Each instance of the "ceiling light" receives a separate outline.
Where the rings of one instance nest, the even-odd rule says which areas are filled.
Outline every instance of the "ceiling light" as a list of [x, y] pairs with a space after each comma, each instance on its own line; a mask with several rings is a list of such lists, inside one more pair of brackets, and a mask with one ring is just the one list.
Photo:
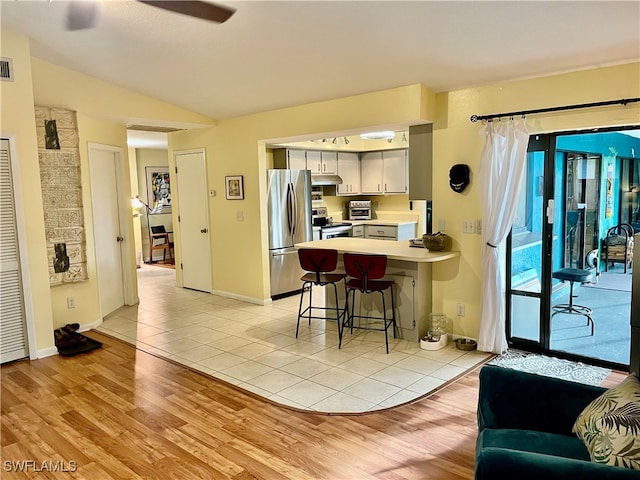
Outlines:
[[385, 140], [393, 139], [394, 135], [395, 137], [395, 132], [391, 131], [381, 131], [377, 132], [371, 132], [360, 134], [361, 139]]

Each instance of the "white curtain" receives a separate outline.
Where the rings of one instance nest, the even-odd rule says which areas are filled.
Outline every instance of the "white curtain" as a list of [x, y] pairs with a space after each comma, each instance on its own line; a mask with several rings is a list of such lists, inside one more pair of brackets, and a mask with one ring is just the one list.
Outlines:
[[505, 305], [504, 282], [501, 266], [501, 251], [504, 247], [504, 242], [511, 228], [517, 205], [520, 186], [525, 169], [527, 149], [529, 137], [523, 119], [517, 124], [512, 120], [487, 123], [482, 131], [485, 141], [479, 173], [479, 182], [481, 191], [483, 227], [483, 274], [480, 331], [478, 345], [478, 350], [500, 354], [508, 349], [505, 331]]

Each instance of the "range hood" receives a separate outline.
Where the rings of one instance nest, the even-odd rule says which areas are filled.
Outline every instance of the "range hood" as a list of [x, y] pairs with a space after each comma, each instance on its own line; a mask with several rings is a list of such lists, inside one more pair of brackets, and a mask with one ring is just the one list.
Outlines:
[[325, 175], [319, 174], [321, 175], [311, 175], [311, 182], [312, 186], [333, 186], [344, 183], [341, 177], [337, 175]]

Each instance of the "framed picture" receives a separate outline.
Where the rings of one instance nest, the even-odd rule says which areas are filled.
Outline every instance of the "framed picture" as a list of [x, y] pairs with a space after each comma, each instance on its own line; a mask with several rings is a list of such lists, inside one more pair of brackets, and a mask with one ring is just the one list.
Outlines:
[[169, 170], [168, 166], [158, 167], [146, 167], [147, 187], [147, 198], [150, 211], [149, 214], [162, 214], [171, 213], [171, 188]]
[[243, 175], [237, 175], [235, 176], [225, 176], [225, 182], [226, 200], [239, 200], [244, 199]]

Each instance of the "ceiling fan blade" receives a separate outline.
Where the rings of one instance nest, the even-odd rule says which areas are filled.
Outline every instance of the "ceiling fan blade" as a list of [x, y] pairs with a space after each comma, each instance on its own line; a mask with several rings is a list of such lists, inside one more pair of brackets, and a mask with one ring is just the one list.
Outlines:
[[163, 9], [206, 20], [218, 23], [222, 23], [229, 19], [235, 12], [235, 9], [228, 7], [214, 4], [203, 1], [179, 0], [175, 1], [167, 0], [137, 0], [143, 3]]
[[67, 13], [67, 25], [66, 23], [67, 30], [73, 31], [92, 28], [95, 26], [97, 17], [98, 7], [96, 3], [92, 1], [72, 1], [69, 5]]

